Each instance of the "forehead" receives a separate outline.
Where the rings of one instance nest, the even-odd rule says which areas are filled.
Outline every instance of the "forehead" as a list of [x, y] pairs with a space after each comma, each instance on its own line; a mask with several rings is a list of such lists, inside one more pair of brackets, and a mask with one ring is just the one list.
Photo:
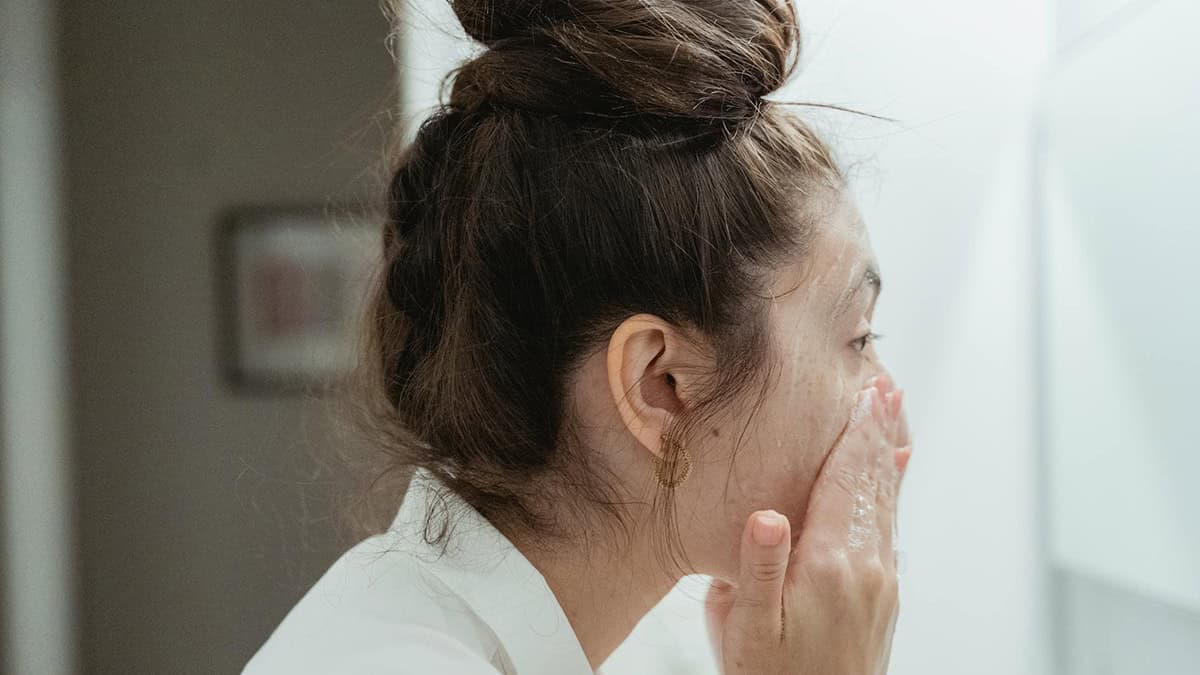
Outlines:
[[780, 274], [775, 290], [777, 295], [803, 295], [809, 305], [821, 305], [829, 309], [847, 288], [853, 285], [875, 259], [865, 223], [853, 199], [844, 193], [825, 207], [817, 220], [817, 230], [807, 253]]
[[815, 254], [834, 258], [826, 261], [833, 267], [852, 267], [857, 263], [874, 259], [865, 222], [853, 199], [844, 191], [823, 220], [818, 238], [819, 242]]

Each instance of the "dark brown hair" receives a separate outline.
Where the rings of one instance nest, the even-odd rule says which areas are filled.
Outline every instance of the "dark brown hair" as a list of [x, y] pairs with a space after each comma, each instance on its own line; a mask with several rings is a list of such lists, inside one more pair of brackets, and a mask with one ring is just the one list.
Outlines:
[[[452, 5], [467, 33], [487, 48], [452, 74], [443, 105], [427, 118], [394, 164], [382, 237], [383, 261], [365, 321], [361, 408], [384, 465], [373, 465], [372, 479], [426, 468], [504, 532], [533, 532], [553, 538], [570, 515], [622, 514], [603, 474], [581, 442], [572, 408], [570, 377], [582, 358], [605, 346], [613, 329], [632, 313], [652, 313], [674, 324], [706, 346], [714, 365], [706, 380], [707, 394], [676, 421], [670, 433], [686, 445], [697, 424], [748, 391], [765, 391], [771, 353], [767, 329], [767, 272], [804, 254], [820, 220], [813, 206], [844, 180], [827, 148], [799, 118], [765, 97], [789, 79], [799, 55], [799, 27], [788, 0], [453, 0]], [[381, 492], [393, 511], [400, 495], [390, 487]]]

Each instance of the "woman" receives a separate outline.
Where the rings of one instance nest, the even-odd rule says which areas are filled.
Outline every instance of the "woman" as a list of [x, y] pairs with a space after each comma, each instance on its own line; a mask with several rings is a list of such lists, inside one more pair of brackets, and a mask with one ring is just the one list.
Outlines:
[[375, 426], [386, 434], [387, 471], [415, 474], [391, 528], [346, 552], [296, 606], [246, 668], [247, 673], [424, 673], [554, 675], [592, 674], [684, 573], [713, 575], [707, 604], [712, 640], [724, 673], [883, 673], [898, 605], [893, 534], [896, 495], [910, 449], [901, 396], [874, 352], [870, 323], [881, 282], [868, 235], [828, 149], [799, 118], [764, 98], [788, 79], [799, 55], [797, 19], [786, 0], [511, 0], [458, 0], [452, 5], [468, 33], [488, 48], [456, 71], [446, 104], [426, 121], [400, 158], [388, 194], [383, 267], [370, 305], [367, 352]]

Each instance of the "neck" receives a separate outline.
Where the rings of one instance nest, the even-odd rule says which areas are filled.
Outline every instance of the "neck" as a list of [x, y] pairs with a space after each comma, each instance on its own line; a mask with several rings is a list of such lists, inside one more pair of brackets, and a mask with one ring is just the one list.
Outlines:
[[569, 621], [593, 669], [598, 668], [629, 635], [637, 624], [671, 589], [678, 580], [663, 573], [646, 573], [658, 569], [654, 557], [647, 551], [639, 549], [616, 552], [606, 548], [577, 546], [569, 550], [544, 551], [518, 541], [517, 546], [544, 577]]

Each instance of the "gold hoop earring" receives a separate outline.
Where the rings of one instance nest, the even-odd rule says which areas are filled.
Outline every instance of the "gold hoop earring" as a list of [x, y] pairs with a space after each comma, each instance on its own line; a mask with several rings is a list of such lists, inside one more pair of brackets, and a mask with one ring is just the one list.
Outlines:
[[[669, 457], [669, 461], [655, 457], [656, 467], [656, 477], [660, 485], [665, 488], [672, 489], [684, 482], [690, 476], [692, 465], [690, 455], [681, 442], [664, 434], [662, 440], [665, 454]], [[678, 477], [676, 474], [676, 465], [682, 465]], [[667, 447], [672, 448], [674, 452], [665, 452]]]

